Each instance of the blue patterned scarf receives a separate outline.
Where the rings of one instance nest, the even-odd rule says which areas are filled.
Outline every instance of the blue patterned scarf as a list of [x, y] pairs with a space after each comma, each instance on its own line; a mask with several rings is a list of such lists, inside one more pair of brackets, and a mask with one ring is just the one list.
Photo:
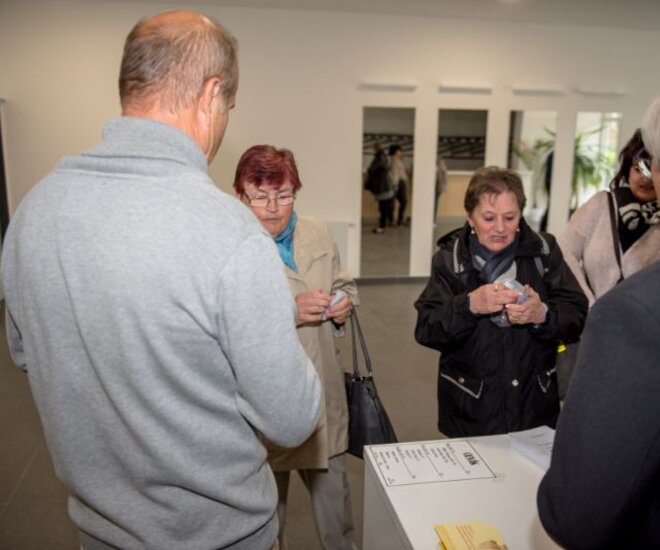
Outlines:
[[293, 236], [295, 227], [297, 220], [297, 214], [293, 212], [288, 224], [282, 233], [281, 233], [274, 239], [280, 256], [285, 265], [293, 271], [297, 273], [297, 268], [294, 257], [293, 242]]

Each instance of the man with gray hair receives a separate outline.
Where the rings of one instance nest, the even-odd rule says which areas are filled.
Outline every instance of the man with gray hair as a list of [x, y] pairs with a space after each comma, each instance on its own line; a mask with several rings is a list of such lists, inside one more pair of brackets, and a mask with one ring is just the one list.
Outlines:
[[[539, 487], [537, 499], [540, 518], [546, 531], [563, 547], [574, 549], [597, 549], [622, 548], [641, 549], [660, 548], [660, 494], [657, 489], [660, 478], [660, 334], [660, 262], [656, 262], [626, 279], [597, 300], [590, 311], [582, 338], [576, 368], [558, 423], [550, 467]], [[660, 98], [647, 109], [641, 125], [646, 150], [654, 156], [652, 175], [656, 195], [660, 198]], [[660, 241], [660, 220], [657, 216], [645, 235]]]
[[70, 491], [69, 510], [85, 550], [114, 548], [269, 549], [277, 535], [276, 488], [260, 435], [282, 446], [299, 446], [316, 427], [321, 405], [320, 382], [296, 335], [293, 303], [273, 241], [246, 207], [214, 186], [207, 169], [222, 141], [236, 93], [238, 76], [236, 41], [224, 28], [205, 17], [190, 11], [168, 11], [140, 20], [126, 40], [119, 82], [123, 116], [106, 124], [100, 144], [79, 156], [67, 157], [25, 197], [11, 222], [3, 251], [2, 268], [9, 340], [13, 360], [27, 373], [57, 474]]

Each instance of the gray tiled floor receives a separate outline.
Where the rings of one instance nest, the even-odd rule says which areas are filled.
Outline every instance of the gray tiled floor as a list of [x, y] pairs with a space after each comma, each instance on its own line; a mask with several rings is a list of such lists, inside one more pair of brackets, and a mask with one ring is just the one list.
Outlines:
[[[0, 455], [0, 550], [78, 550], [76, 532], [66, 514], [66, 492], [55, 478], [25, 375], [11, 365], [4, 338], [0, 338], [0, 436], [2, 440]], [[436, 413], [435, 388], [437, 353], [416, 345], [413, 336], [415, 313], [413, 303], [424, 285], [417, 283], [362, 285], [360, 317], [372, 358], [378, 389], [401, 441], [433, 439], [440, 437], [435, 427]], [[315, 550], [319, 548], [313, 525], [308, 498], [298, 478], [293, 476], [288, 523], [289, 542], [292, 550]], [[358, 541], [361, 542], [363, 487], [363, 462], [349, 456], [349, 472], [353, 495]], [[350, 368], [350, 343], [345, 339], [339, 343], [345, 367]]]
[[[11, 363], [4, 338], [0, 338], [0, 436], [2, 443], [0, 454], [0, 550], [61, 549], [78, 549], [77, 535], [67, 516], [66, 505], [66, 491], [56, 479], [43, 437], [40, 422], [29, 389], [26, 376]], [[4, 321], [0, 329], [4, 335]]]
[[[369, 219], [362, 219], [361, 246], [361, 278], [398, 277], [407, 276], [409, 272], [410, 245], [411, 229], [408, 225], [394, 228], [387, 228], [383, 234], [373, 234], [373, 230], [377, 225], [377, 220]], [[437, 239], [465, 222], [463, 218], [454, 218], [444, 219], [440, 218], [434, 228], [433, 251], [435, 251]]]

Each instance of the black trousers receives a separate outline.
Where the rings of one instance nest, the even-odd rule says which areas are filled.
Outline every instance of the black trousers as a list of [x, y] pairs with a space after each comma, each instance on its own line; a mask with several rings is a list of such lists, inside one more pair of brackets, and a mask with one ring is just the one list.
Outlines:
[[394, 198], [389, 198], [391, 199], [379, 200], [378, 202], [380, 218], [379, 221], [379, 227], [384, 229], [391, 223], [393, 219], [394, 205]]

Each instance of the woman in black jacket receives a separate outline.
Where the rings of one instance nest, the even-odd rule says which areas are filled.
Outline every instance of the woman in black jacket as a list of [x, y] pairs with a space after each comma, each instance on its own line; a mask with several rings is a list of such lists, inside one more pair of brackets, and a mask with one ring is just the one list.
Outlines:
[[522, 217], [525, 200], [521, 179], [515, 171], [489, 166], [475, 172], [468, 186], [464, 203], [467, 215], [466, 225], [438, 240], [440, 250], [434, 255], [431, 278], [415, 304], [418, 314], [415, 336], [418, 343], [441, 351], [438, 382], [439, 430], [450, 437], [485, 435], [522, 430], [545, 424], [554, 427], [559, 411], [555, 362], [558, 343], [577, 341], [584, 323], [588, 306], [587, 300], [563, 258], [554, 236], [533, 231]]

